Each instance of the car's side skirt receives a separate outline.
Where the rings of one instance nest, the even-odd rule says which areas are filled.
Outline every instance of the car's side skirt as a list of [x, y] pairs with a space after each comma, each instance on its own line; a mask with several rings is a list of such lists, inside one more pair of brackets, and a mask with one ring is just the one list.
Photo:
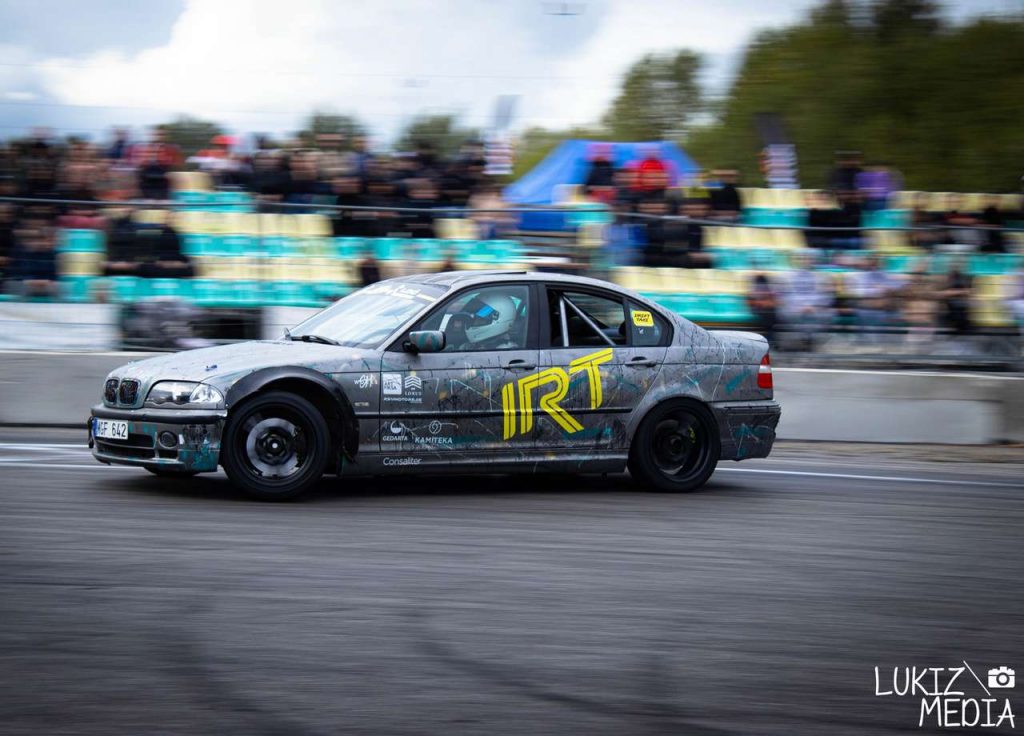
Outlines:
[[355, 460], [344, 462], [341, 474], [347, 476], [418, 474], [426, 472], [437, 474], [527, 474], [541, 472], [593, 473], [610, 473], [623, 472], [629, 455], [625, 452], [575, 451], [559, 451], [556, 457], [550, 452], [498, 452], [465, 454], [449, 453], [360, 453]]

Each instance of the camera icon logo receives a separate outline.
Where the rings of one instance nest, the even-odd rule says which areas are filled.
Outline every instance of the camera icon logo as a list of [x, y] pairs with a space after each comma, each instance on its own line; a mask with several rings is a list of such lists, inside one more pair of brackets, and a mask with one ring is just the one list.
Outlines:
[[988, 687], [994, 689], [1006, 689], [1015, 687], [1015, 671], [1009, 667], [1001, 666], [1001, 667], [989, 669], [987, 675]]

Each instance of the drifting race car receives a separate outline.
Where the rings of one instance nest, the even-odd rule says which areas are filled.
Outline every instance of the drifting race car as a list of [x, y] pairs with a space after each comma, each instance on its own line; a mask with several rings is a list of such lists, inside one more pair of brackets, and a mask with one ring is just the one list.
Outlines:
[[551, 274], [471, 271], [412, 276], [385, 281], [359, 290], [311, 317], [278, 340], [249, 342], [164, 355], [121, 366], [105, 379], [102, 404], [93, 407], [88, 439], [99, 462], [140, 466], [160, 476], [186, 477], [223, 468], [232, 482], [255, 498], [291, 499], [328, 474], [369, 476], [404, 473], [620, 472], [626, 468], [644, 486], [663, 491], [690, 491], [706, 483], [720, 459], [738, 460], [769, 455], [781, 409], [774, 400], [768, 345], [762, 336], [740, 332], [708, 331], [616, 285], [592, 279]]

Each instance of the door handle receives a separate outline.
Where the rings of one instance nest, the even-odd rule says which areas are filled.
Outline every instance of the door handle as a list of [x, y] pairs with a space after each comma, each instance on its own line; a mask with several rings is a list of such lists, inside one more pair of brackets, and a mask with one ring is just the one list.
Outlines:
[[658, 364], [655, 360], [646, 358], [645, 356], [638, 356], [627, 362], [627, 365], [634, 367], [654, 367]]
[[516, 359], [510, 361], [503, 366], [505, 369], [512, 370], [531, 370], [536, 368], [536, 364], [532, 364], [520, 359]]

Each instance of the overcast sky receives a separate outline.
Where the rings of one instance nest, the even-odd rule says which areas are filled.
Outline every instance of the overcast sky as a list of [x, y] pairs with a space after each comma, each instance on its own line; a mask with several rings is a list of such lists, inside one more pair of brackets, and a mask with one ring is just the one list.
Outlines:
[[[726, 88], [743, 46], [757, 30], [796, 22], [817, 0], [311, 0], [1, 0], [0, 9], [0, 139], [18, 134], [34, 122], [103, 139], [115, 123], [141, 128], [183, 112], [215, 120], [236, 132], [294, 132], [313, 108], [355, 114], [384, 142], [417, 112], [456, 113], [469, 125], [487, 127], [498, 95], [519, 95], [515, 126], [560, 127], [597, 120], [611, 98], [625, 68], [645, 52], [688, 47], [704, 53], [708, 65], [704, 80], [713, 90]], [[959, 18], [978, 13], [1020, 11], [1022, 0], [973, 0], [950, 4], [949, 13]]]

